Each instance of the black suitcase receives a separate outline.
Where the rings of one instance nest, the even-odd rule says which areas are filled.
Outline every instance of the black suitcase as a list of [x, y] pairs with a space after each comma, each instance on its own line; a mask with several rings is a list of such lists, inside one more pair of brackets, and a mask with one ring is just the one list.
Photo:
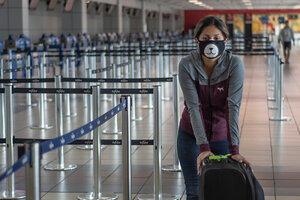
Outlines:
[[199, 180], [200, 189], [199, 200], [264, 200], [264, 191], [252, 172], [252, 170], [247, 167], [243, 163], [239, 163], [236, 161], [230, 158], [230, 154], [225, 156], [212, 156], [202, 162], [200, 173]]

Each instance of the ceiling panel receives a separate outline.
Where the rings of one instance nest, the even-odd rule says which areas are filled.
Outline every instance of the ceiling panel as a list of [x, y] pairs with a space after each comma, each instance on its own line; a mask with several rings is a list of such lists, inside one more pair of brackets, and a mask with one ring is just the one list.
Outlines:
[[[189, 2], [191, 0], [149, 0], [147, 1], [154, 2], [160, 4], [164, 4], [173, 8], [182, 10], [191, 9], [204, 9], [206, 10], [210, 8], [211, 9], [247, 9], [247, 6], [242, 2], [245, 1], [250, 1], [252, 6], [252, 7], [248, 7], [248, 9], [254, 8], [252, 9], [293, 9], [297, 8], [298, 9], [300, 8], [300, 0], [201, 0], [203, 1], [200, 1], [210, 7], [208, 8], [201, 6], [199, 6]], [[294, 7], [298, 5], [299, 7]]]

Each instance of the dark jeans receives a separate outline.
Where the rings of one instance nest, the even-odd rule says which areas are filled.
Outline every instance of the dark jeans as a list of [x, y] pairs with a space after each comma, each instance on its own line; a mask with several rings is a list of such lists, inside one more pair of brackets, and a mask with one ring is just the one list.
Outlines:
[[[186, 189], [187, 200], [198, 200], [199, 196], [199, 178], [197, 174], [197, 157], [199, 156], [200, 152], [199, 146], [196, 143], [196, 139], [192, 137], [192, 136], [185, 132], [179, 127], [178, 134], [177, 143], [177, 147], [178, 155], [183, 173], [185, 181]], [[229, 153], [228, 148], [228, 143], [226, 139], [222, 141], [212, 142], [210, 144], [211, 151], [216, 155], [224, 155]]]

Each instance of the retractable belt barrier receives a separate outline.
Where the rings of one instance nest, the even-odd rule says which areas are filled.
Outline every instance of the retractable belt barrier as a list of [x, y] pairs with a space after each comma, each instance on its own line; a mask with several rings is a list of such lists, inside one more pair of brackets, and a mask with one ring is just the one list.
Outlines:
[[269, 109], [275, 110], [274, 116], [269, 118], [270, 121], [289, 121], [292, 119], [289, 117], [284, 117], [283, 114], [283, 99], [284, 101], [283, 92], [283, 73], [284, 63], [279, 54], [277, 50], [273, 55], [269, 55], [268, 58], [269, 82], [270, 81], [269, 87], [273, 92], [273, 93], [272, 97], [268, 97], [269, 102], [270, 101], [274, 101], [274, 102], [273, 106], [270, 106]]
[[[143, 93], [141, 94], [150, 93], [154, 93], [154, 102], [155, 106], [154, 121], [154, 141], [146, 140], [141, 140], [131, 141], [130, 130], [130, 97], [123, 97], [122, 103], [121, 103], [108, 112], [83, 126], [80, 127], [64, 135], [55, 138], [51, 140], [43, 141], [40, 146], [41, 154], [46, 153], [55, 149], [61, 148], [65, 145], [73, 142], [78, 138], [97, 128], [110, 119], [123, 109], [123, 117], [125, 118], [127, 123], [122, 123], [123, 130], [127, 130], [123, 137], [122, 141], [116, 140], [111, 140], [105, 143], [120, 145], [122, 143], [123, 147], [123, 171], [125, 174], [123, 183], [124, 199], [131, 199], [131, 152], [130, 148], [131, 144], [146, 145], [153, 145], [154, 157], [153, 161], [155, 166], [154, 177], [155, 196], [158, 197], [162, 195], [161, 158], [162, 160], [161, 153], [162, 146], [161, 137], [161, 127], [162, 123], [161, 108], [161, 90], [160, 86], [154, 86], [154, 89], [117, 89], [100, 89], [100, 86], [95, 86], [90, 89], [71, 89], [67, 90], [59, 88], [50, 88], [41, 90], [38, 88], [31, 91], [26, 88], [15, 88], [11, 85], [7, 85], [5, 91], [7, 100], [11, 100], [12, 94], [14, 93], [35, 92], [33, 93], [42, 92], [55, 92], [59, 94], [84, 92], [96, 94], [93, 99], [93, 103], [97, 109], [94, 109], [98, 112], [99, 108], [100, 108], [98, 103], [100, 93], [117, 93], [121, 94], [132, 93]], [[100, 192], [100, 187], [101, 181], [99, 161], [100, 157], [98, 153], [100, 143], [99, 132], [98, 130], [94, 132], [94, 148], [96, 149], [94, 152], [94, 171], [98, 175], [94, 175], [99, 179], [94, 179], [95, 192], [92, 194], [97, 197], [103, 196]], [[13, 177], [13, 172], [14, 172], [33, 160], [34, 160], [31, 156], [32, 151], [27, 151], [17, 162], [7, 166], [11, 166], [0, 176], [0, 181], [7, 177], [9, 178]], [[12, 134], [8, 134], [8, 138], [6, 138], [6, 142], [9, 142], [8, 147], [13, 147], [13, 144], [25, 139], [14, 139]], [[12, 117], [12, 109], [8, 109], [7, 111]], [[33, 190], [39, 187], [30, 187], [29, 190]], [[27, 194], [36, 194], [37, 192], [32, 191]], [[36, 180], [36, 176], [29, 179]], [[8, 128], [9, 132], [13, 129]], [[31, 174], [40, 174], [38, 173], [28, 173]], [[13, 125], [11, 124], [7, 127], [11, 127]], [[125, 109], [128, 113], [124, 113]], [[93, 114], [96, 116], [97, 112]], [[29, 199], [33, 199], [30, 196]], [[12, 108], [11, 103], [10, 106]]]

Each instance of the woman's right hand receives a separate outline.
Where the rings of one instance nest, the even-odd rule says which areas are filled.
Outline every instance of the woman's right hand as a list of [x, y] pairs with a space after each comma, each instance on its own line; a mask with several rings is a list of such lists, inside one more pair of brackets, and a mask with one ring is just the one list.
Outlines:
[[200, 170], [201, 162], [206, 158], [210, 156], [214, 156], [214, 155], [213, 153], [209, 151], [205, 151], [205, 152], [200, 153], [198, 157], [197, 158], [197, 174], [200, 175]]

